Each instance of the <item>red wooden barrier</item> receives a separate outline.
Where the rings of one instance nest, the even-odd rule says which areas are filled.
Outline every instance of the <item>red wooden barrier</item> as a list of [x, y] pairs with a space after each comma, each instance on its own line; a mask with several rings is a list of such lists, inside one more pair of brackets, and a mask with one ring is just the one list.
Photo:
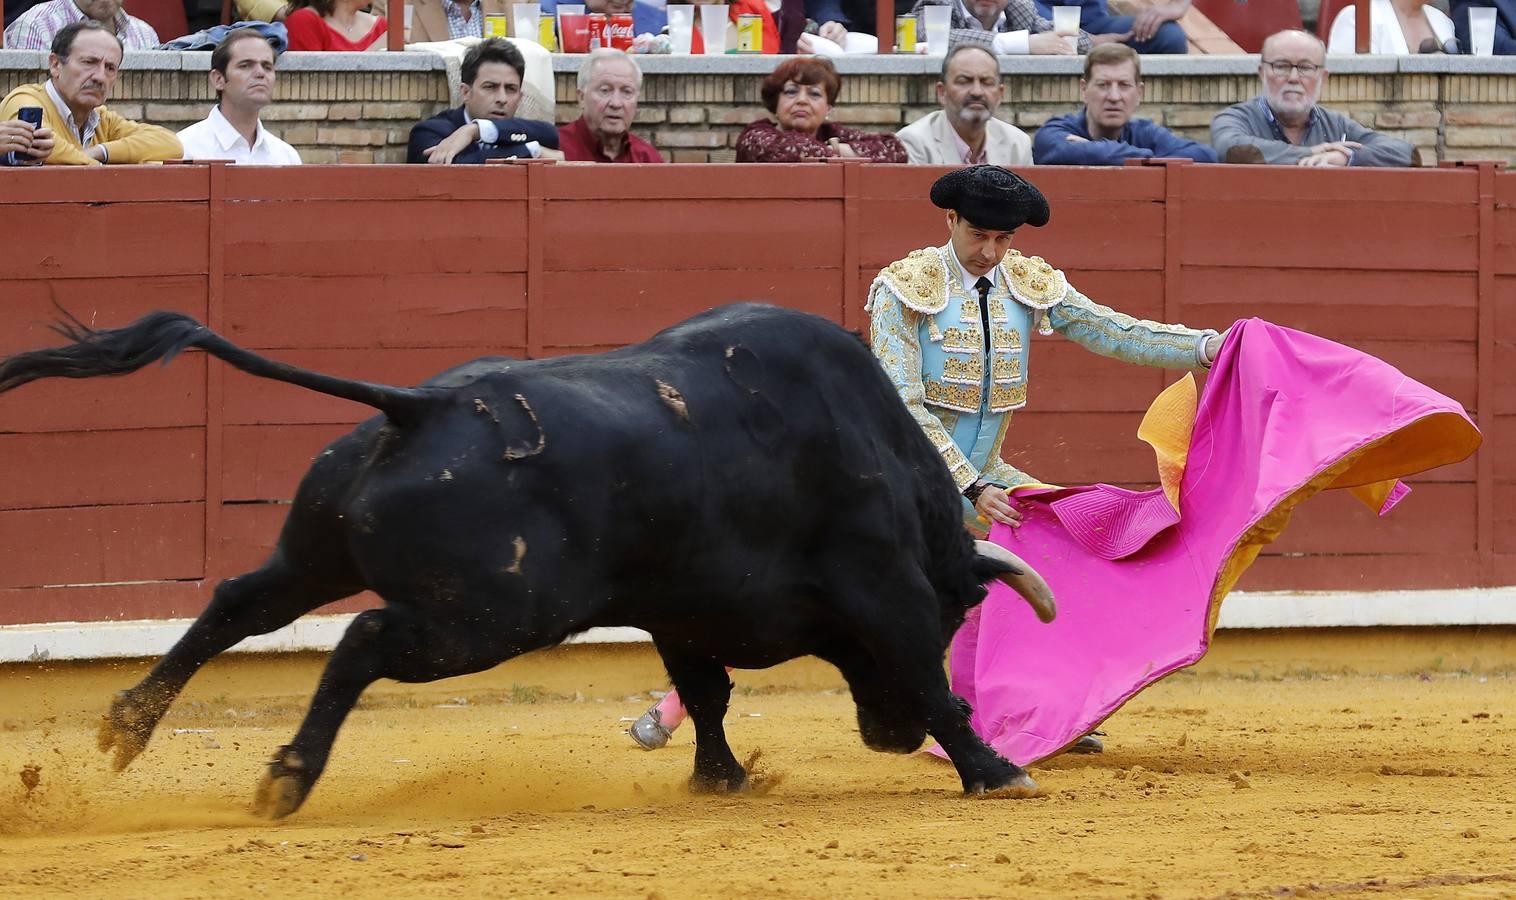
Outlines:
[[[0, 172], [0, 215], [13, 224], [0, 268], [0, 355], [57, 342], [45, 326], [58, 302], [87, 322], [115, 327], [154, 307], [181, 309], [258, 352], [339, 374], [410, 383], [474, 355], [579, 353], [624, 344], [714, 304], [751, 298], [809, 310], [864, 329], [863, 293], [878, 268], [914, 248], [946, 239], [942, 213], [922, 198], [940, 169], [848, 163], [788, 166], [311, 167], [277, 170], [212, 165]], [[1051, 225], [1024, 233], [1021, 249], [1046, 256], [1095, 299], [1139, 315], [1219, 328], [1252, 314], [1352, 344], [1387, 359], [1473, 409], [1489, 439], [1476, 460], [1427, 474], [1393, 517], [1377, 522], [1349, 498], [1324, 496], [1303, 507], [1287, 535], [1244, 577], [1244, 589], [1370, 589], [1516, 584], [1516, 456], [1498, 454], [1516, 431], [1516, 177], [1489, 165], [1425, 171], [1348, 171], [1159, 165], [1120, 169], [1039, 168], [1028, 173], [1054, 201]], [[299, 476], [322, 446], [371, 411], [360, 406], [246, 376], [196, 353], [126, 378], [36, 383], [0, 400], [0, 623], [184, 616], [200, 611], [213, 580], [256, 566], [271, 544]], [[1053, 337], [1038, 346], [1031, 411], [1016, 417], [1008, 455], [1046, 481], [1142, 484], [1153, 477], [1152, 453], [1133, 436], [1144, 408], [1172, 374], [1123, 366]]]

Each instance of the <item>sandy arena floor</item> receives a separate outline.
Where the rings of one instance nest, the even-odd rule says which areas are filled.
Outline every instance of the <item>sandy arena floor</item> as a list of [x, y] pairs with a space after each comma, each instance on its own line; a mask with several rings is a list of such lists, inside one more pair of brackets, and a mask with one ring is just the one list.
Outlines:
[[760, 749], [761, 788], [739, 798], [691, 796], [682, 788], [692, 760], [691, 728], [659, 753], [637, 751], [621, 731], [662, 680], [647, 648], [568, 648], [520, 660], [487, 674], [425, 687], [377, 685], [349, 720], [326, 775], [303, 810], [285, 822], [266, 824], [245, 811], [265, 756], [292, 734], [323, 659], [224, 657], [200, 673], [132, 768], [117, 777], [93, 746], [95, 724], [112, 691], [135, 682], [145, 664], [0, 666], [0, 896], [331, 896], [880, 897], [1389, 895], [1427, 897], [1516, 897], [1516, 633], [1442, 630], [1433, 632], [1224, 635], [1204, 667], [1152, 687], [1108, 723], [1109, 749], [1102, 757], [1065, 757], [1034, 769], [1045, 795], [1022, 801], [965, 799], [950, 766], [928, 757], [871, 754], [857, 741], [850, 700], [833, 671], [810, 661], [738, 676], [728, 731], [739, 757]]

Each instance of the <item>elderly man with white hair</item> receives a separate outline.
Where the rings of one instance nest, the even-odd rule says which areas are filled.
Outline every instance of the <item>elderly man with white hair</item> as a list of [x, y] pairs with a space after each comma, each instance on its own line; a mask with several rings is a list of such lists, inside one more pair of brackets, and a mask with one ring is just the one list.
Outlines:
[[1325, 47], [1319, 38], [1304, 31], [1288, 30], [1272, 35], [1263, 43], [1259, 71], [1263, 94], [1225, 109], [1211, 121], [1211, 144], [1223, 162], [1319, 166], [1409, 166], [1419, 164], [1416, 148], [1404, 141], [1372, 130], [1341, 113], [1316, 105], [1329, 76], [1325, 64]]
[[663, 158], [653, 146], [630, 131], [636, 114], [643, 74], [632, 57], [618, 49], [602, 48], [591, 52], [579, 68], [577, 80], [581, 116], [574, 121], [559, 127], [559, 147], [567, 161], [611, 163], [663, 163]]

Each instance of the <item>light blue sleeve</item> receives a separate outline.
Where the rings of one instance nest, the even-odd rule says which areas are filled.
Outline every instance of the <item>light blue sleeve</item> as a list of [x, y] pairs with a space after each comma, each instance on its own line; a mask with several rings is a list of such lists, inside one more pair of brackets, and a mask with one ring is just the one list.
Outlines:
[[1181, 370], [1196, 370], [1208, 368], [1203, 351], [1204, 342], [1218, 332], [1208, 329], [1202, 330], [1138, 319], [1095, 303], [1069, 285], [1063, 300], [1048, 310], [1051, 324], [1056, 331], [1095, 353], [1134, 364]]
[[870, 301], [871, 321], [871, 347], [914, 419], [922, 428], [947, 465], [959, 490], [963, 490], [979, 477], [979, 473], [953, 441], [943, 422], [925, 406], [920, 342], [920, 314], [906, 309], [888, 289], [875, 285]]

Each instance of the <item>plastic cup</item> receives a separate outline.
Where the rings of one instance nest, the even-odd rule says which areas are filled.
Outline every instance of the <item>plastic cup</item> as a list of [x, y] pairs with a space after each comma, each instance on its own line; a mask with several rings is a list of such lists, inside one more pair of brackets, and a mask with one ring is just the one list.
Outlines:
[[560, 42], [563, 53], [580, 54], [589, 52], [589, 24], [590, 16], [586, 14], [562, 14], [560, 18]]
[[1064, 38], [1065, 42], [1073, 51], [1077, 53], [1081, 8], [1077, 6], [1054, 6], [1052, 9], [1055, 34]]
[[403, 24], [405, 31], [406, 38], [408, 41], [411, 30], [414, 10], [410, 3], [405, 3], [403, 15]]
[[927, 46], [926, 52], [931, 55], [946, 55], [949, 48], [952, 8], [948, 6], [935, 5], [924, 7], [923, 12], [925, 37]]
[[565, 49], [563, 40], [564, 28], [563, 17], [569, 15], [581, 15], [586, 13], [586, 7], [582, 4], [558, 4], [553, 11], [557, 17], [557, 31], [559, 38], [559, 52], [570, 52]]
[[700, 24], [705, 55], [725, 54], [727, 30], [729, 9], [728, 5], [704, 5], [700, 7]]
[[534, 42], [538, 42], [540, 22], [540, 3], [515, 3], [511, 5], [512, 15], [512, 36], [518, 40], [530, 40]]
[[1489, 7], [1472, 7], [1468, 9], [1469, 19], [1469, 29], [1472, 55], [1489, 56], [1493, 54], [1493, 47], [1497, 9]]
[[694, 22], [694, 14], [695, 6], [691, 4], [669, 4], [666, 8], [671, 44], [671, 52], [675, 54], [689, 54], [691, 50]]

